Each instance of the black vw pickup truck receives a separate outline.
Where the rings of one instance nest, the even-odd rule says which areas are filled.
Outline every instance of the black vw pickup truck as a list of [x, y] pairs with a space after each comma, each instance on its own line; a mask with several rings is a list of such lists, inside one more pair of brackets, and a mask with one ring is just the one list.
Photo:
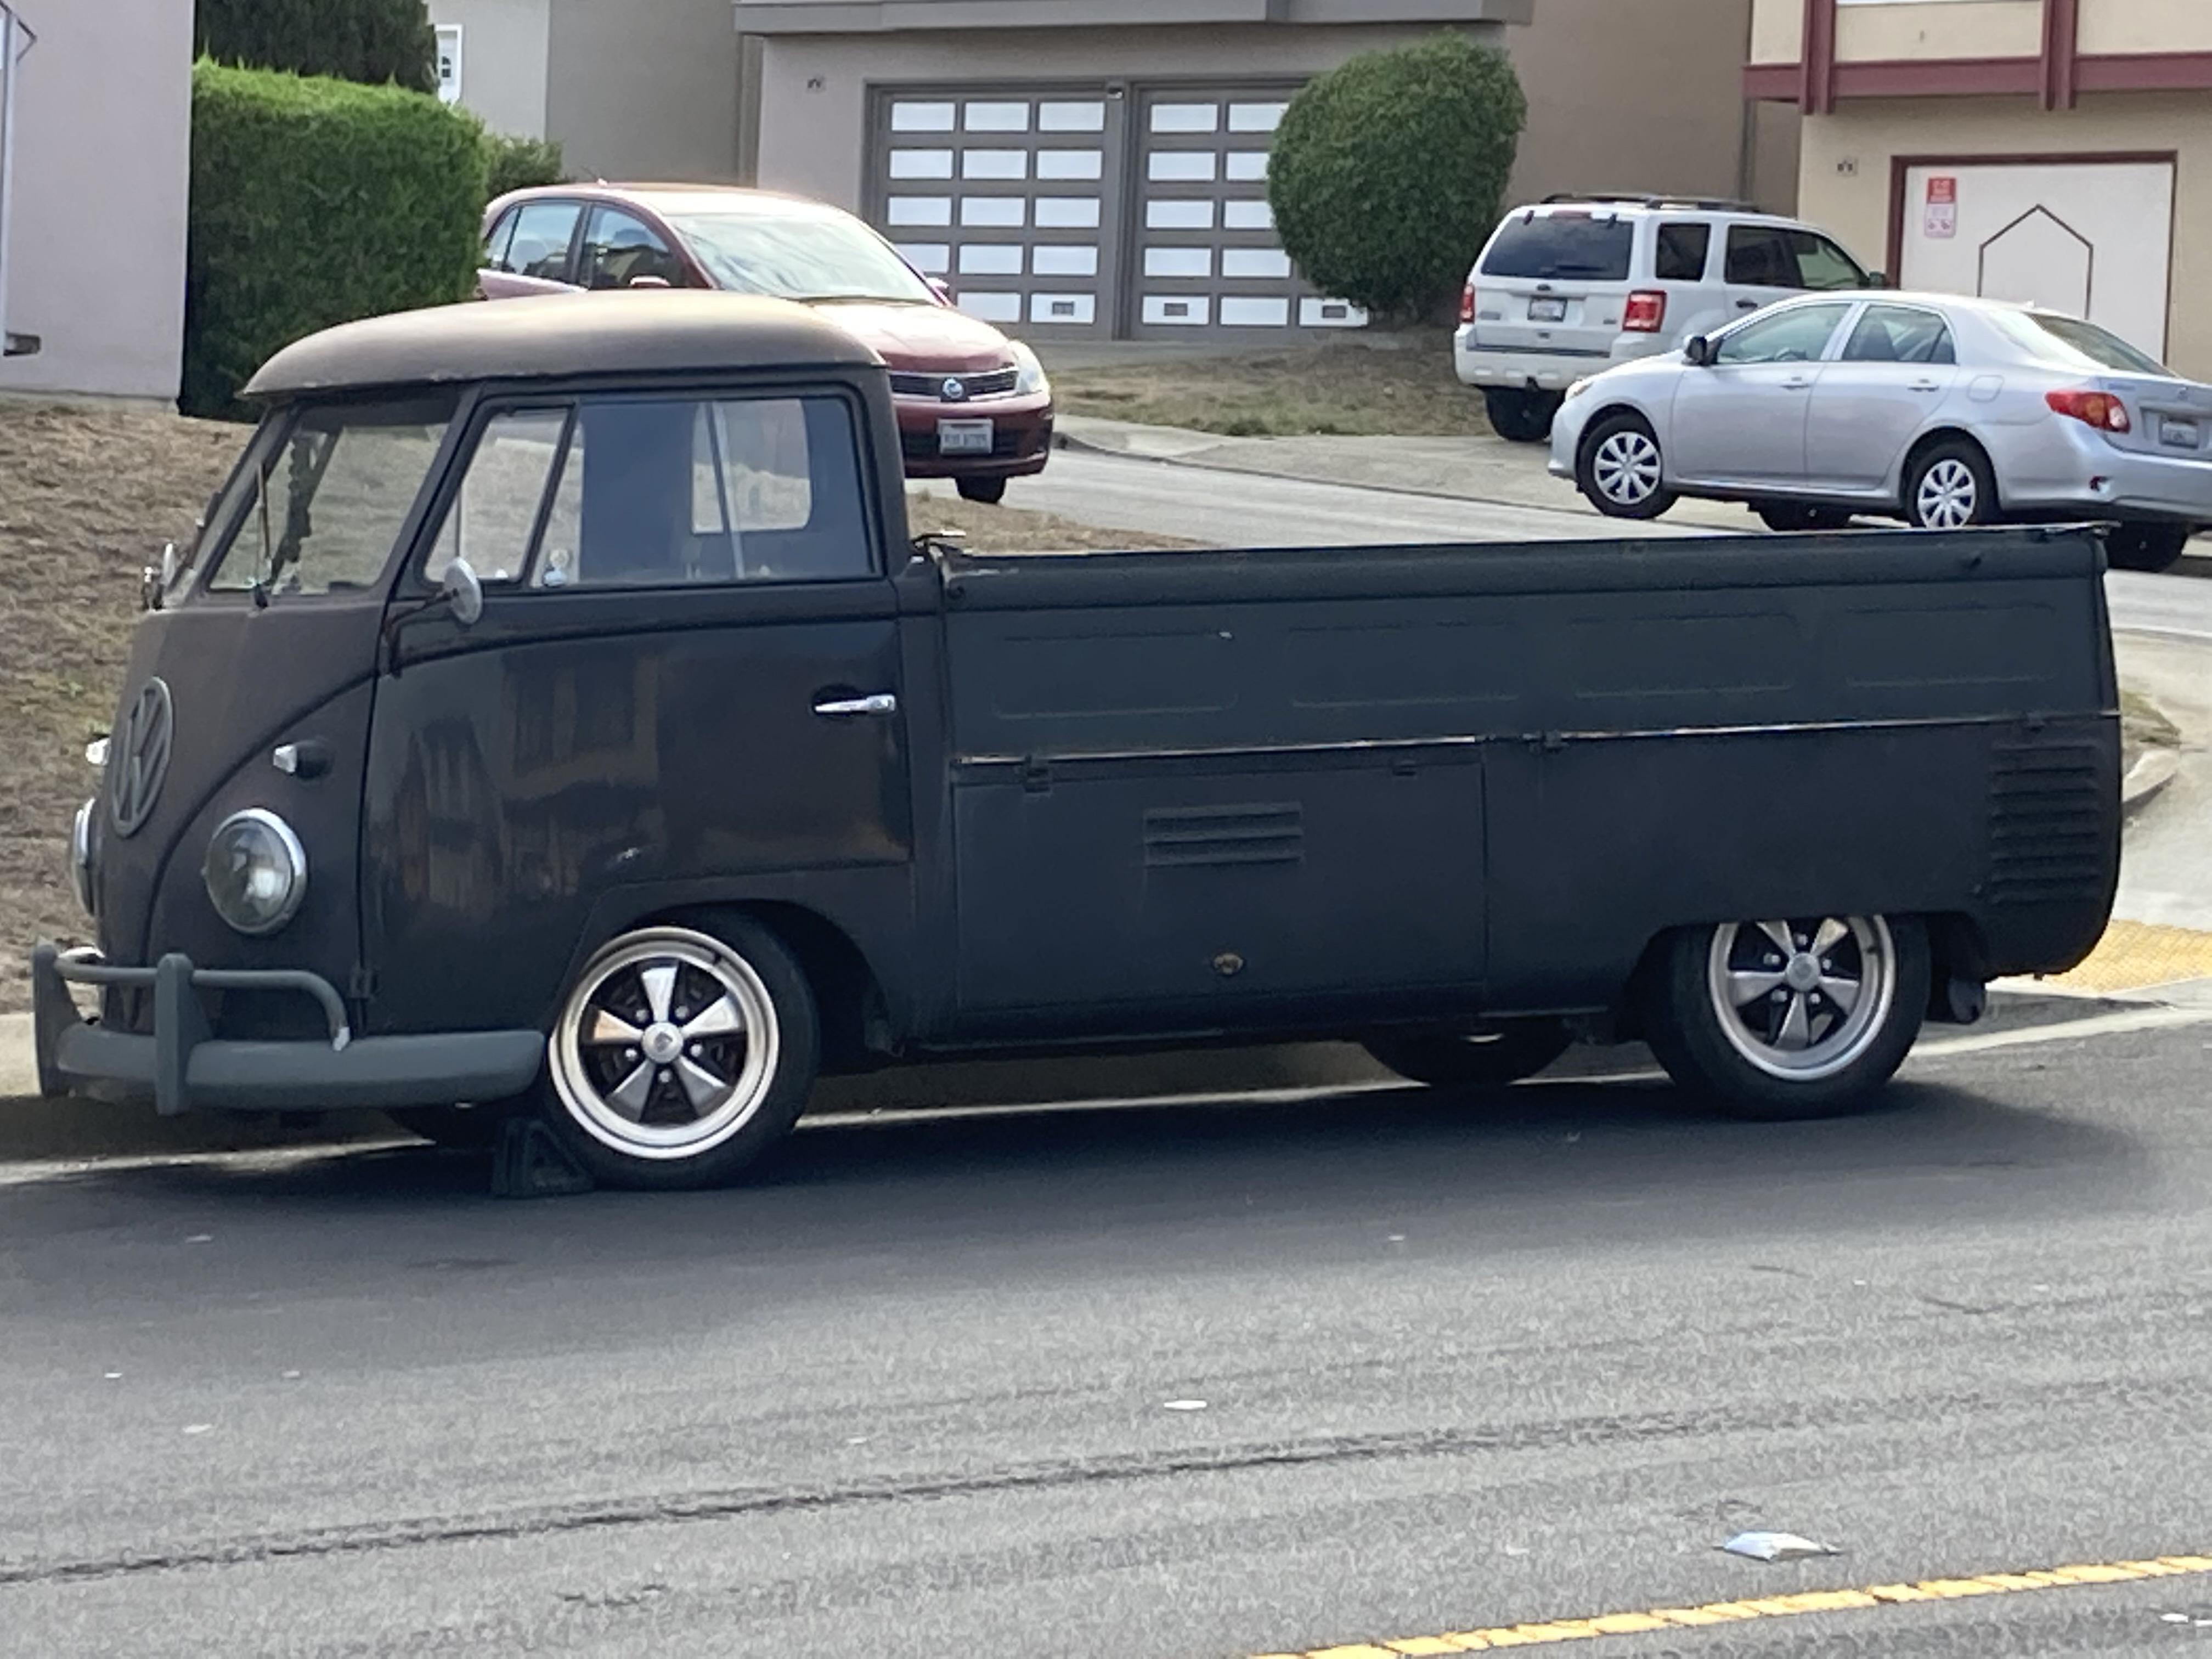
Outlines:
[[98, 792], [75, 825], [73, 868], [99, 948], [33, 953], [38, 1064], [46, 1091], [149, 1096], [162, 1111], [383, 1107], [433, 1138], [460, 1139], [526, 1111], [601, 1180], [683, 1187], [726, 1178], [792, 1127], [819, 1071], [953, 1053], [1339, 1036], [1437, 1086], [1498, 1085], [1547, 1066], [1573, 1038], [1648, 1040], [1676, 1079], [1727, 1110], [1790, 1117], [1846, 1110], [1881, 1088], [1927, 1019], [1971, 1020], [1991, 976], [2073, 965], [2105, 927], [2118, 850], [2117, 692], [2094, 532], [2060, 529], [1656, 541], [979, 557], [908, 538], [896, 427], [884, 368], [848, 335], [799, 307], [714, 294], [468, 305], [349, 325], [287, 348], [249, 387], [266, 412], [189, 553], [153, 573]]

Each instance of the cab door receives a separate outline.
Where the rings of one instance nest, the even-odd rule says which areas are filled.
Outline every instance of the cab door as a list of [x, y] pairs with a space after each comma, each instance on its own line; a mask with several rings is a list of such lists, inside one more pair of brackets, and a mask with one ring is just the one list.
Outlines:
[[790, 902], [830, 918], [851, 936], [899, 937], [910, 908], [912, 837], [897, 606], [860, 481], [855, 400], [828, 392], [756, 396], [602, 395], [512, 404], [487, 411], [422, 563], [426, 586], [461, 560], [483, 584], [482, 614], [471, 623], [434, 611], [404, 629], [378, 698], [365, 804], [364, 908], [380, 1020], [397, 1029], [452, 1023], [460, 1007], [471, 1024], [544, 1024], [578, 953], [647, 915], [736, 901]]

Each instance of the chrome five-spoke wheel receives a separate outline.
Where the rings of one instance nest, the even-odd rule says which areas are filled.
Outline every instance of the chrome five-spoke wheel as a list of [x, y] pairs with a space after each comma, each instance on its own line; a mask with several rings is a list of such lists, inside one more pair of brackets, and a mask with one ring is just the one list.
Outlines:
[[811, 1008], [807, 1008], [800, 1053], [791, 1053], [793, 1004], [805, 1001], [804, 981], [772, 937], [759, 933], [742, 949], [689, 927], [659, 927], [624, 934], [593, 957], [574, 984], [558, 1015], [549, 1045], [550, 1076], [556, 1103], [568, 1121], [628, 1170], [638, 1165], [699, 1166], [759, 1124], [773, 1135], [787, 1127], [799, 1103], [787, 1098], [795, 1073], [800, 1100], [812, 1076]]
[[1834, 1075], [1856, 1060], [1882, 1028], [1896, 990], [1894, 951], [1888, 927], [1881, 918], [1823, 918], [1726, 925], [1714, 930], [1708, 952], [1708, 984], [1721, 1031], [1735, 1050], [1754, 1066], [1779, 1079], [1811, 1079]]

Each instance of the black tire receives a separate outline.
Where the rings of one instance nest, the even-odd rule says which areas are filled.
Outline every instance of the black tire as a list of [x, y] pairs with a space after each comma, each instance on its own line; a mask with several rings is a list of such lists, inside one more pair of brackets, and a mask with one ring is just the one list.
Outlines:
[[1852, 516], [1848, 510], [1792, 502], [1771, 502], [1757, 504], [1753, 510], [1770, 531], [1780, 533], [1798, 533], [1840, 530], [1849, 526]]
[[2151, 524], [2122, 524], [2112, 528], [2106, 541], [2107, 562], [2112, 568], [2154, 574], [2170, 570], [2182, 557], [2193, 533], [2189, 526]]
[[1664, 487], [1661, 453], [1655, 434], [1641, 416], [1627, 411], [1619, 411], [1600, 419], [1583, 437], [1577, 463], [1577, 485], [1588, 501], [1606, 516], [1634, 520], [1656, 520], [1674, 507], [1678, 497]]
[[[642, 1189], [694, 1189], [726, 1182], [784, 1136], [804, 1109], [819, 1066], [819, 1027], [812, 992], [793, 955], [771, 931], [746, 917], [718, 919], [712, 933], [667, 925], [641, 927], [611, 940], [580, 971], [556, 1012], [539, 1110], [562, 1147], [601, 1184]], [[609, 1018], [635, 1032], [635, 1046], [605, 1023]], [[634, 1097], [627, 1092], [642, 1071], [654, 1073]], [[726, 1085], [726, 1097], [709, 1089], [703, 1103], [692, 1089]], [[657, 988], [653, 975], [671, 966], [677, 970]]]
[[1546, 443], [1550, 439], [1553, 421], [1564, 400], [1562, 395], [1539, 392], [1486, 389], [1484, 397], [1489, 423], [1498, 436], [1510, 442], [1528, 444]]
[[[1917, 918], [1816, 918], [1681, 929], [1661, 941], [1644, 987], [1645, 1035], [1663, 1066], [1680, 1086], [1706, 1097], [1731, 1115], [1765, 1121], [1801, 1120], [1841, 1115], [1865, 1108], [1900, 1065], [1918, 1034], [1929, 1005], [1932, 965], [1925, 928]], [[1887, 954], [1886, 986], [1876, 981], [1864, 1016], [1820, 1006], [1828, 986], [1845, 982], [1853, 969], [1864, 993], [1876, 954]], [[1794, 971], [1808, 955], [1815, 963], [1832, 963], [1838, 973], [1804, 988], [1785, 972], [1770, 989], [1755, 988], [1775, 960]], [[1806, 1005], [1808, 1046], [1792, 1054], [1785, 1032], [1800, 1001]], [[1825, 952], [1807, 951], [1837, 921], [1849, 931]], [[1785, 927], [1797, 945], [1785, 959], [1765, 930]], [[1746, 988], [1753, 994], [1724, 1017], [1720, 1003]], [[1770, 998], [1786, 991], [1790, 1004], [1774, 1004]]]
[[489, 1152], [496, 1140], [501, 1122], [520, 1108], [508, 1102], [501, 1104], [464, 1107], [456, 1105], [387, 1109], [385, 1115], [408, 1133], [442, 1148], [468, 1152]]
[[[1954, 529], [1996, 522], [2001, 511], [1994, 472], [1983, 449], [1969, 440], [1954, 438], [1940, 441], [1915, 456], [1906, 469], [1900, 505], [1906, 521], [1916, 528]], [[1954, 518], [1950, 509], [1939, 510], [1939, 503], [1948, 501], [1963, 507], [1963, 516]], [[1970, 490], [1970, 499], [1954, 493], [1959, 490]]]
[[1007, 492], [1008, 480], [1004, 477], [963, 477], [956, 481], [957, 492], [964, 500], [976, 504], [1001, 505]]
[[1563, 1022], [1547, 1018], [1510, 1021], [1477, 1033], [1432, 1032], [1377, 1035], [1362, 1044], [1377, 1062], [1412, 1081], [1444, 1089], [1498, 1089], [1540, 1072], [1559, 1059], [1572, 1043], [1571, 1035]]

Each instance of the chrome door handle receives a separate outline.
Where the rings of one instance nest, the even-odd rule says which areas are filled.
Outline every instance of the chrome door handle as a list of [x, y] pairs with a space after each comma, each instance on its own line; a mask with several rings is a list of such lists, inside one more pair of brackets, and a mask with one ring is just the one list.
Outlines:
[[818, 715], [830, 718], [886, 717], [897, 712], [897, 696], [890, 693], [878, 693], [859, 697], [818, 702], [814, 706], [814, 712]]
[[1908, 390], [1916, 392], [1933, 392], [1941, 391], [1942, 387], [1941, 384], [1931, 380], [1923, 380], [1909, 383]]
[[1808, 376], [1790, 379], [1780, 383], [1783, 390], [1799, 390], [1809, 388], [1814, 383], [1813, 380]]

